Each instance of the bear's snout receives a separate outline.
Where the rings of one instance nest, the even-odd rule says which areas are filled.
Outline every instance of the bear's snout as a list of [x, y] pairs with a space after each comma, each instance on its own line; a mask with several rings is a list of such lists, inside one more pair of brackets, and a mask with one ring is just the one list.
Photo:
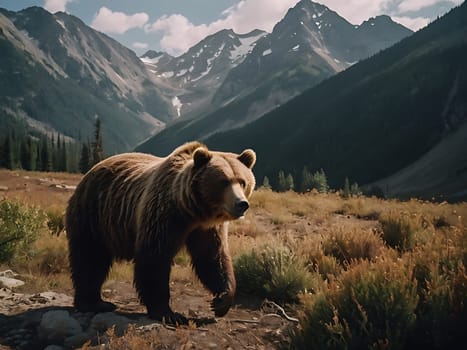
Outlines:
[[249, 204], [247, 200], [238, 200], [235, 204], [235, 210], [238, 215], [239, 216], [243, 216], [246, 211], [248, 210], [249, 206]]

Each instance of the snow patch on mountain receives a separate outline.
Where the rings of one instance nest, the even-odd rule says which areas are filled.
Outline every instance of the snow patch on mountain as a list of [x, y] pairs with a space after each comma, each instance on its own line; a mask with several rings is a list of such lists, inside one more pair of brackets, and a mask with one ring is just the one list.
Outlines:
[[177, 96], [176, 96], [172, 98], [172, 104], [174, 108], [175, 108], [177, 112], [177, 116], [180, 117], [181, 113], [181, 109], [183, 105], [180, 100]]
[[237, 63], [238, 60], [242, 59], [253, 50], [257, 40], [266, 35], [266, 33], [260, 33], [259, 35], [255, 36], [240, 38], [239, 38], [241, 45], [238, 46], [230, 52], [230, 58], [232, 62], [233, 63]]

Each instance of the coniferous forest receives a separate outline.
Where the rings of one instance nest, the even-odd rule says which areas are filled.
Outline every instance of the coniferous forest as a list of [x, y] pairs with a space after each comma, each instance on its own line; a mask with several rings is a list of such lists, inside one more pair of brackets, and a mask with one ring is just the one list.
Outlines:
[[[102, 143], [101, 121], [97, 118], [95, 124], [95, 130], [92, 143], [89, 138], [85, 141], [76, 141], [59, 133], [50, 132], [46, 133], [41, 133], [30, 128], [24, 123], [17, 121], [4, 126], [7, 131], [0, 135], [0, 168], [4, 168], [13, 170], [18, 169], [33, 171], [83, 173], [87, 172], [92, 166], [104, 158]], [[8, 119], [4, 119], [2, 124], [8, 123]]]

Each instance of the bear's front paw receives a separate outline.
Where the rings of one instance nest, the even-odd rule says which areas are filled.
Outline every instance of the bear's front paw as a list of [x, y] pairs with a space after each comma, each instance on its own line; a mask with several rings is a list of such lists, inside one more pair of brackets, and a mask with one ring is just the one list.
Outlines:
[[168, 310], [164, 312], [157, 312], [153, 311], [148, 313], [148, 317], [152, 319], [160, 321], [163, 323], [170, 325], [178, 326], [179, 325], [187, 325], [188, 321], [186, 317], [179, 313], [175, 312], [174, 313], [172, 310]]
[[225, 315], [229, 310], [233, 302], [233, 294], [229, 292], [224, 292], [214, 297], [211, 303], [211, 308], [214, 312], [216, 317], [221, 317]]

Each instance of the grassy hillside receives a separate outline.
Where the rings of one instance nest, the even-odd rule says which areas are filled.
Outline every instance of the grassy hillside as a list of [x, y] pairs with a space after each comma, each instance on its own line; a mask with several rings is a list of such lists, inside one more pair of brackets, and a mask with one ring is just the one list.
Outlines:
[[297, 180], [304, 166], [310, 169], [324, 169], [333, 187], [342, 188], [345, 176], [361, 184], [369, 183], [390, 175], [415, 161], [458, 128], [467, 120], [467, 102], [464, 98], [467, 94], [467, 5], [465, 3], [442, 18], [391, 48], [376, 55], [327, 80], [258, 120], [242, 128], [210, 137], [205, 142], [214, 148], [237, 151], [247, 147], [255, 149], [259, 155], [256, 170], [259, 179], [266, 175], [274, 182], [280, 169], [291, 172]]
[[[277, 193], [262, 189], [252, 193], [251, 206], [244, 220], [233, 221], [229, 228], [229, 247], [233, 258], [238, 290], [235, 305], [225, 317], [214, 320], [209, 309], [209, 295], [192, 273], [189, 256], [185, 250], [176, 257], [171, 276], [172, 305], [174, 309], [204, 323], [199, 327], [195, 323], [175, 329], [166, 328], [147, 319], [132, 286], [132, 263], [119, 262], [114, 266], [104, 287], [104, 298], [118, 303], [117, 317], [107, 324], [101, 322], [98, 332], [89, 332], [79, 338], [83, 349], [177, 349], [189, 347], [199, 349], [219, 347], [244, 348], [248, 345], [255, 348], [329, 349], [329, 344], [334, 344], [332, 349], [412, 349], [416, 348], [435, 349], [460, 348], [467, 341], [464, 329], [466, 314], [466, 249], [467, 203], [439, 204], [415, 200], [405, 202], [364, 197], [343, 198], [335, 194], [317, 194]], [[8, 290], [3, 287], [0, 308], [0, 346], [18, 347], [19, 342], [25, 341], [30, 349], [45, 348], [49, 343], [62, 344], [64, 339], [42, 339], [37, 336], [38, 325], [44, 312], [61, 310], [80, 320], [84, 331], [89, 315], [75, 312], [71, 306], [72, 289], [68, 264], [66, 236], [58, 233], [66, 203], [81, 176], [57, 173], [15, 172], [0, 170], [3, 199], [0, 203], [0, 243], [8, 233], [7, 227], [26, 230], [31, 240], [19, 245], [13, 256], [0, 262], [0, 271], [11, 269], [27, 284], [13, 289], [14, 295], [6, 297]], [[69, 296], [67, 304], [49, 304], [46, 300], [35, 302], [43, 291], [63, 293]], [[298, 323], [288, 320], [268, 303], [261, 304], [265, 297], [283, 307], [288, 315], [298, 318]], [[27, 327], [19, 338], [10, 336], [15, 328], [22, 329], [26, 323]], [[30, 296], [24, 303], [18, 301], [23, 296]]]

